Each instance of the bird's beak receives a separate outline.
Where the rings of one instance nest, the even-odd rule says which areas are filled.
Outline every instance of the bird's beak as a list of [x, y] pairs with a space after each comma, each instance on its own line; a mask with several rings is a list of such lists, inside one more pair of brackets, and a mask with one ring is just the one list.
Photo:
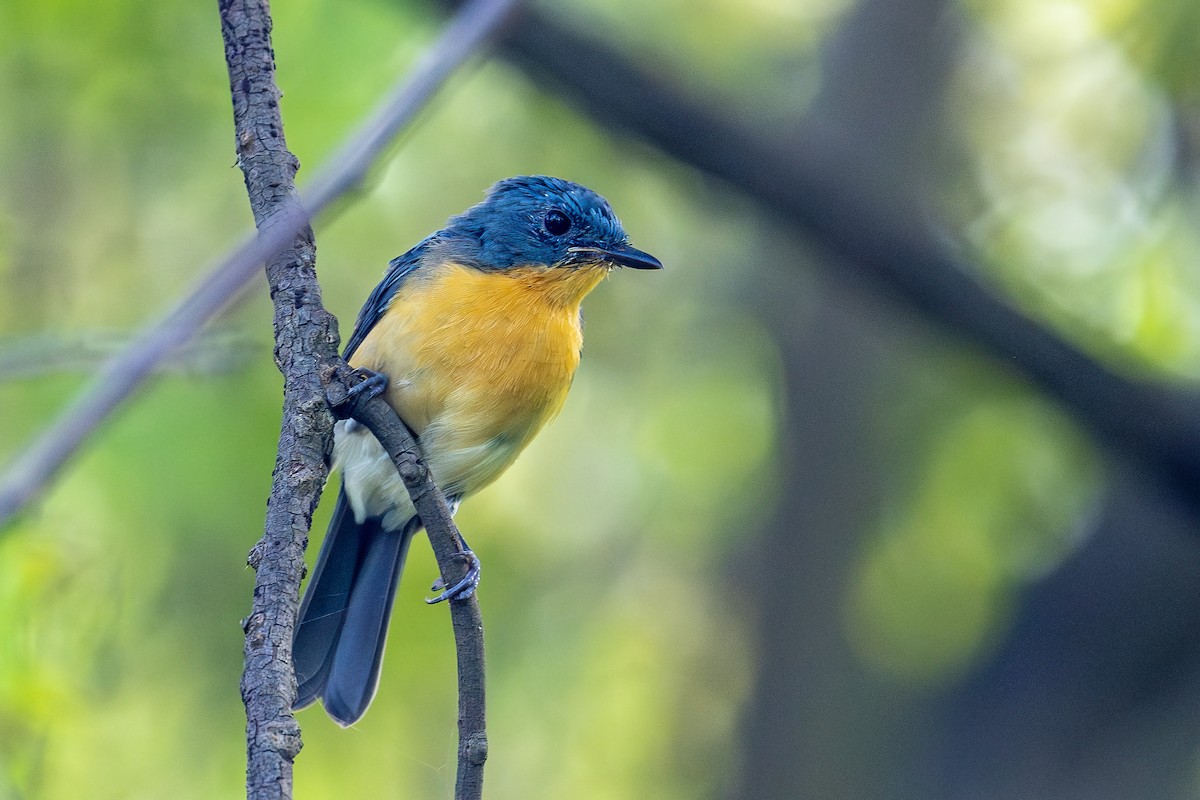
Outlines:
[[612, 248], [572, 248], [572, 252], [585, 252], [596, 255], [600, 260], [621, 266], [644, 270], [655, 270], [664, 268], [662, 263], [650, 254], [627, 245], [620, 245]]

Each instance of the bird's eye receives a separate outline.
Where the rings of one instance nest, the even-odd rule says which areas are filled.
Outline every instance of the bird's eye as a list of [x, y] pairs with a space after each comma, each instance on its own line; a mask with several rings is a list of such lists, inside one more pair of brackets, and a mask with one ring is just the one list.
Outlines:
[[543, 223], [545, 228], [551, 235], [560, 236], [568, 232], [572, 226], [571, 220], [565, 213], [558, 209], [552, 209], [546, 213]]

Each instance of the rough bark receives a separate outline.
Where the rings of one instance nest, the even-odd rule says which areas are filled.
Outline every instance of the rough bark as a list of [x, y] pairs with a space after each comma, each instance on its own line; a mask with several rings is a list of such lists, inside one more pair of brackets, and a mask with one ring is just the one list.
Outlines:
[[[245, 666], [241, 688], [247, 716], [247, 796], [251, 798], [287, 798], [292, 794], [292, 762], [302, 746], [299, 727], [291, 712], [296, 690], [291, 651], [307, 538], [314, 512], [327, 477], [334, 419], [326, 404], [321, 367], [336, 360], [339, 339], [336, 320], [324, 310], [315, 274], [316, 249], [311, 228], [305, 225], [290, 246], [267, 261], [266, 271], [274, 306], [275, 360], [285, 378], [283, 417], [263, 539], [252, 549], [248, 563], [257, 571], [252, 611], [245, 623]], [[294, 182], [299, 161], [286, 148], [275, 80], [269, 9], [264, 0], [221, 0], [220, 9], [234, 114], [236, 147], [255, 221], [260, 230], [270, 227], [275, 216], [298, 203]]]

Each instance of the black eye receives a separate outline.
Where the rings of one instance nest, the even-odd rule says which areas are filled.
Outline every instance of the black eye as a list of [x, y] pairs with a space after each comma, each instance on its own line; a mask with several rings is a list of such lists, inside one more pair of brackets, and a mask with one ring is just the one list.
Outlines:
[[563, 211], [556, 209], [552, 209], [546, 213], [543, 223], [545, 228], [551, 235], [560, 236], [568, 232], [573, 225], [570, 219]]

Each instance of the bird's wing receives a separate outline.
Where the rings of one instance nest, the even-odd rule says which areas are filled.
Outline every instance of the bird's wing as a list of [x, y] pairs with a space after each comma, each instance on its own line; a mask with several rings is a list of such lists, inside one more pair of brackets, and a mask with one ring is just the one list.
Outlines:
[[439, 234], [433, 234], [419, 243], [407, 252], [391, 261], [383, 279], [373, 290], [359, 313], [353, 332], [348, 340], [344, 349], [343, 357], [349, 359], [364, 340], [377, 322], [381, 319], [396, 293], [409, 275], [413, 273], [420, 265], [423, 257], [431, 245], [437, 238]]

